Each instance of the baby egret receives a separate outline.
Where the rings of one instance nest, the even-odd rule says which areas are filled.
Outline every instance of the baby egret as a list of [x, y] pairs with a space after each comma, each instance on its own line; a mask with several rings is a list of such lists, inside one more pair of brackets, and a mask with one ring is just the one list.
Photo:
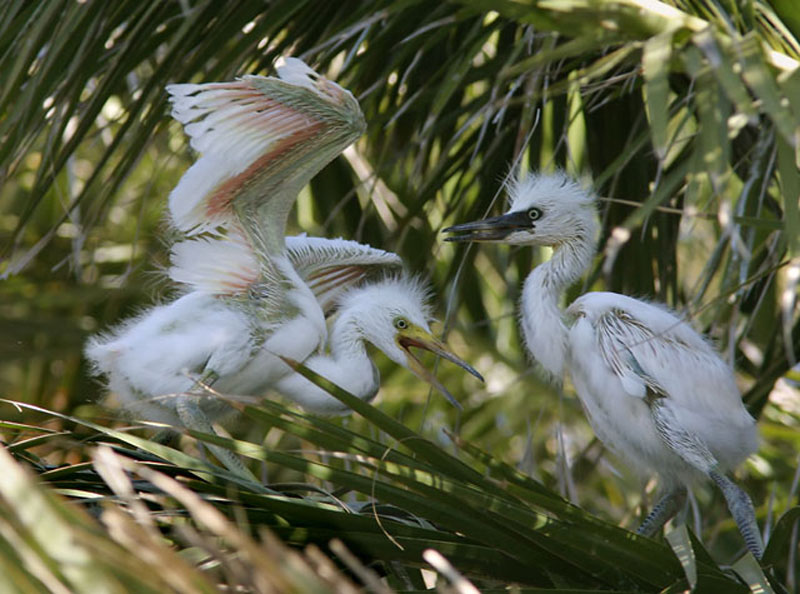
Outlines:
[[[222, 379], [220, 388], [241, 393], [256, 393], [291, 371], [280, 355], [302, 362], [327, 340], [326, 320], [313, 292], [296, 271], [285, 248], [285, 223], [299, 191], [319, 170], [362, 134], [366, 123], [357, 101], [348, 91], [318, 75], [300, 60], [289, 58], [277, 70], [278, 77], [247, 76], [232, 82], [169, 85], [172, 115], [181, 123], [199, 157], [171, 192], [168, 203], [171, 224], [191, 238], [173, 247], [172, 278], [196, 289], [168, 306], [157, 308], [123, 331], [133, 342], [140, 331], [148, 341], [169, 344], [168, 336], [177, 336], [182, 348], [171, 357], [160, 354], [157, 376], [138, 389], [148, 396], [186, 392], [185, 370], [203, 370], [197, 380]], [[195, 398], [177, 396], [175, 409], [186, 426], [207, 427], [208, 423]], [[184, 375], [183, 381], [165, 383], [164, 366]], [[95, 342], [89, 357], [97, 359], [100, 342]], [[194, 259], [202, 264], [191, 269], [183, 264]], [[118, 344], [123, 333], [117, 333], [116, 339], [105, 344]], [[177, 278], [181, 271], [194, 277]]]
[[[428, 309], [419, 283], [399, 277], [357, 289], [364, 279], [402, 264], [396, 255], [349, 241], [283, 237], [287, 217], [298, 192], [317, 172], [363, 132], [365, 124], [359, 105], [349, 92], [316, 74], [301, 61], [289, 58], [276, 77], [249, 76], [229, 83], [171, 85], [174, 116], [182, 123], [200, 157], [184, 175], [169, 197], [170, 220], [189, 237], [172, 246], [170, 277], [184, 287], [184, 293], [173, 302], [153, 308], [110, 333], [93, 338], [85, 349], [97, 372], [107, 376], [110, 389], [118, 394], [124, 408], [145, 418], [212, 432], [209, 418], [228, 408], [209, 396], [208, 384], [220, 393], [260, 395], [274, 387], [307, 408], [331, 412], [342, 408], [330, 395], [315, 392], [312, 383], [284, 377], [297, 374], [280, 357], [301, 361], [367, 399], [376, 393], [378, 377], [362, 345], [367, 340], [446, 393], [408, 349], [417, 347], [433, 351], [478, 374], [431, 335], [426, 318]], [[329, 357], [336, 365], [326, 367], [327, 313], [341, 302], [341, 310], [334, 324]], [[242, 466], [225, 451], [214, 449], [221, 461], [235, 471]], [[348, 315], [349, 307], [359, 307], [364, 315]]]
[[[411, 348], [427, 350], [458, 365], [482, 381], [481, 375], [465, 362], [451, 353], [443, 343], [433, 337], [427, 323], [431, 316], [426, 296], [429, 291], [416, 279], [405, 276], [395, 276], [361, 286], [345, 292], [338, 300], [339, 307], [332, 325], [326, 353], [314, 354], [304, 361], [307, 367], [364, 400], [371, 400], [378, 391], [380, 378], [377, 369], [367, 353], [366, 343], [371, 343], [389, 358], [437, 388], [457, 409], [462, 407], [427, 368], [412, 353]], [[343, 404], [298, 373], [291, 373], [277, 381], [275, 389], [308, 410], [330, 414], [348, 412]]]
[[[402, 263], [398, 255], [348, 240], [299, 236], [286, 238], [287, 257], [300, 278], [311, 289], [322, 311], [334, 317], [327, 343], [314, 354], [301, 360], [311, 369], [359, 397], [370, 400], [377, 392], [379, 376], [367, 353], [365, 342], [373, 344], [392, 360], [408, 369], [437, 388], [456, 406], [461, 406], [408, 349], [415, 347], [431, 351], [455, 363], [482, 380], [481, 375], [465, 362], [454, 355], [432, 335], [428, 323], [432, 313], [427, 298], [428, 291], [422, 283], [399, 272]], [[257, 253], [241, 234], [232, 233], [227, 237], [192, 239], [176, 244], [173, 249], [173, 265], [169, 272], [172, 279], [188, 285], [196, 292], [217, 295], [226, 288], [240, 294], [249, 294], [248, 282], [253, 282], [258, 276]], [[257, 393], [269, 386], [309, 410], [327, 413], [345, 413], [340, 402], [298, 373], [293, 372], [281, 376], [256, 374], [265, 385], [237, 393]], [[197, 257], [202, 249], [203, 257]]]
[[757, 449], [757, 433], [754, 420], [744, 407], [731, 370], [708, 343], [684, 321], [664, 307], [610, 292], [591, 292], [575, 300], [564, 312], [572, 324], [567, 325], [558, 306], [559, 295], [587, 270], [596, 252], [595, 244], [598, 228], [595, 197], [563, 174], [521, 176], [510, 185], [510, 210], [504, 215], [450, 227], [448, 241], [469, 242], [497, 242], [515, 245], [552, 245], [553, 258], [535, 268], [526, 279], [521, 300], [521, 324], [528, 351], [553, 378], [561, 379], [567, 367], [590, 424], [603, 442], [641, 472], [657, 471], [663, 480], [666, 493], [638, 529], [641, 534], [652, 535], [683, 506], [687, 486], [703, 476], [711, 478], [721, 490], [749, 550], [760, 559], [763, 548], [750, 497], [725, 475]]
[[[86, 352], [98, 371], [107, 375], [110, 389], [118, 395], [124, 408], [144, 418], [206, 430], [202, 418], [215, 418], [229, 409], [202, 386], [213, 385], [215, 393], [261, 395], [271, 388], [310, 411], [330, 414], [347, 412], [338, 400], [286, 366], [281, 374], [271, 360], [281, 355], [295, 359], [309, 337], [287, 335], [280, 322], [260, 317], [265, 310], [248, 296], [254, 287], [248, 285], [224, 298], [202, 287], [229, 286], [258, 272], [242, 266], [243, 258], [236, 267], [231, 242], [217, 239], [202, 243], [207, 256], [216, 241], [230, 263], [215, 279], [209, 274], [200, 277], [203, 260], [192, 269], [172, 267], [173, 278], [195, 277], [196, 288], [170, 303], [153, 308], [109, 334], [92, 338]], [[361, 399], [374, 398], [379, 386], [379, 375], [365, 348], [368, 342], [454, 400], [446, 390], [412, 353], [411, 348], [425, 349], [452, 361], [482, 380], [481, 375], [433, 336], [428, 325], [430, 313], [425, 286], [417, 280], [401, 274], [388, 274], [383, 278], [355, 286], [352, 279], [365, 276], [367, 268], [388, 268], [398, 260], [395, 255], [350, 241], [313, 238], [287, 238], [288, 255], [297, 267], [298, 273], [317, 292], [320, 308], [334, 313], [328, 344], [296, 359]], [[188, 256], [192, 246], [179, 244], [183, 256]], [[188, 399], [197, 410], [186, 410]]]
[[[149, 419], [174, 421], [176, 415], [185, 426], [208, 431], [210, 423], [190, 391], [203, 383], [220, 379], [220, 389], [252, 394], [292, 371], [279, 356], [303, 361], [323, 344], [327, 337], [326, 319], [312, 290], [297, 273], [285, 249], [284, 230], [288, 214], [300, 189], [328, 162], [362, 134], [366, 124], [357, 101], [348, 91], [321, 77], [301, 61], [290, 58], [277, 71], [278, 77], [247, 76], [233, 82], [169, 85], [174, 117], [182, 124], [199, 156], [170, 194], [168, 204], [171, 223], [191, 238], [174, 246], [172, 257], [175, 274], [184, 268], [181, 262], [195, 259], [203, 263], [185, 283], [196, 288], [168, 305], [159, 306], [109, 335], [93, 339], [85, 350], [98, 371], [108, 375], [110, 388], [119, 394], [124, 407]], [[152, 398], [166, 394], [176, 395], [166, 407], [153, 404]]]

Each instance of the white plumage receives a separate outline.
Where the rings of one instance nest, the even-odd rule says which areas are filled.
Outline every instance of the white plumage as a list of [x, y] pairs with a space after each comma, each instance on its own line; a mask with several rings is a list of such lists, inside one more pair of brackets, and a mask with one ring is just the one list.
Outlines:
[[[403, 275], [389, 277], [344, 291], [339, 295], [326, 351], [309, 357], [304, 361], [307, 367], [355, 395], [367, 400], [375, 396], [379, 387], [379, 373], [366, 351], [367, 343], [374, 345], [395, 363], [405, 367], [441, 391], [454, 405], [459, 406], [446, 389], [416, 358], [410, 349], [415, 347], [431, 351], [459, 365], [480, 379], [480, 374], [449, 352], [444, 344], [433, 338], [428, 324], [431, 314], [428, 288], [417, 279]], [[297, 373], [282, 378], [275, 386], [278, 391], [288, 396], [305, 408], [323, 413], [341, 413], [347, 411], [341, 403]]]
[[597, 292], [579, 297], [565, 312], [575, 320], [568, 333], [569, 368], [573, 383], [595, 428], [603, 441], [643, 472], [658, 469], [664, 480], [673, 482], [668, 488], [695, 482], [711, 468], [686, 463], [679, 455], [667, 450], [652, 418], [650, 398], [662, 398], [664, 407], [675, 417], [676, 423], [692, 434], [700, 436], [723, 470], [732, 470], [758, 448], [755, 421], [745, 409], [731, 370], [711, 346], [686, 323], [662, 307], [613, 293]]
[[127, 322], [111, 333], [95, 337], [87, 344], [86, 353], [98, 372], [108, 376], [109, 388], [120, 397], [121, 405], [134, 416], [180, 426], [179, 396], [191, 392], [196, 392], [195, 400], [207, 416], [214, 417], [229, 410], [225, 406], [206, 397], [199, 383], [212, 384], [220, 393], [262, 395], [274, 382], [292, 370], [278, 358], [277, 353], [301, 361], [318, 348], [318, 334], [305, 331], [304, 324], [295, 319], [280, 325], [269, 319], [260, 322], [244, 309], [233, 306], [210, 295], [195, 290], [170, 303], [152, 308], [140, 316]]
[[206, 416], [213, 418], [230, 410], [211, 394], [205, 393], [198, 382], [213, 384], [214, 390], [223, 394], [260, 396], [273, 389], [310, 411], [329, 414], [347, 412], [339, 401], [289, 368], [277, 355], [303, 362], [311, 369], [362, 399], [374, 398], [379, 386], [379, 375], [367, 352], [366, 343], [373, 344], [393, 361], [411, 370], [449, 396], [446, 390], [419, 363], [409, 349], [415, 347], [430, 350], [455, 362], [477, 375], [466, 363], [454, 357], [431, 333], [428, 323], [430, 312], [427, 290], [419, 280], [401, 274], [343, 290], [333, 304], [336, 311], [332, 321], [329, 340], [320, 348], [315, 334], [306, 332], [295, 320], [280, 322], [269, 318], [260, 322], [243, 307], [232, 305], [199, 291], [193, 291], [168, 304], [158, 306], [127, 322], [111, 333], [94, 337], [87, 346], [86, 353], [99, 372], [108, 376], [109, 386], [119, 397], [124, 408], [136, 416], [177, 425], [182, 423], [178, 409], [180, 396], [192, 392], [198, 405]]
[[553, 258], [535, 268], [525, 281], [521, 302], [521, 324], [528, 351], [554, 379], [561, 380], [567, 369], [593, 429], [604, 443], [642, 473], [659, 472], [667, 493], [639, 530], [651, 535], [681, 507], [687, 485], [702, 477], [710, 477], [722, 490], [750, 550], [760, 558], [763, 548], [749, 497], [724, 476], [757, 449], [756, 423], [744, 407], [731, 369], [691, 326], [664, 307], [614, 293], [594, 292], [579, 297], [562, 313], [558, 305], [559, 295], [585, 272], [593, 259], [598, 228], [594, 195], [563, 174], [520, 177], [509, 186], [510, 208], [506, 215], [450, 227], [451, 241], [480, 241], [553, 246]]
[[[292, 370], [281, 357], [302, 362], [362, 398], [372, 398], [378, 390], [378, 374], [364, 347], [368, 341], [452, 398], [409, 350], [416, 347], [433, 351], [480, 377], [470, 366], [450, 353], [429, 331], [427, 301], [416, 280], [395, 275], [403, 265], [397, 255], [347, 240], [284, 236], [285, 221], [300, 189], [325, 165], [361, 134], [366, 124], [357, 102], [349, 92], [320, 76], [299, 60], [288, 59], [276, 78], [251, 76], [229, 83], [170, 85], [174, 115], [184, 126], [200, 156], [169, 196], [170, 221], [188, 236], [172, 246], [169, 275], [185, 292], [173, 302], [155, 307], [109, 333], [90, 339], [85, 353], [127, 409], [138, 416], [211, 432], [209, 419], [227, 408], [205, 386], [213, 385], [215, 393], [260, 396], [272, 388], [308, 409], [321, 412], [345, 412], [340, 402]], [[233, 470], [248, 474], [228, 451], [216, 449], [214, 453]], [[338, 309], [329, 340], [326, 316]]]

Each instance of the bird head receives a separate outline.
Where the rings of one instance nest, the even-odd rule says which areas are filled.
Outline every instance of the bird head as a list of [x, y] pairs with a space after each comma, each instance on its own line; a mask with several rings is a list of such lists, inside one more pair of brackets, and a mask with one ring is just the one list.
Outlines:
[[510, 206], [506, 214], [477, 221], [447, 227], [444, 232], [453, 234], [445, 241], [462, 242], [492, 242], [521, 245], [526, 244], [555, 246], [568, 241], [572, 238], [587, 238], [593, 240], [597, 227], [594, 195], [562, 172], [550, 174], [532, 174], [518, 177], [509, 183], [508, 190]]
[[353, 289], [343, 297], [341, 304], [353, 318], [360, 337], [375, 346], [394, 362], [406, 368], [441, 392], [451, 403], [460, 409], [460, 405], [418, 358], [412, 349], [427, 350], [461, 367], [482, 381], [483, 377], [467, 363], [451, 352], [446, 345], [432, 334], [428, 321], [431, 316], [427, 288], [417, 279], [405, 277], [395, 277]]

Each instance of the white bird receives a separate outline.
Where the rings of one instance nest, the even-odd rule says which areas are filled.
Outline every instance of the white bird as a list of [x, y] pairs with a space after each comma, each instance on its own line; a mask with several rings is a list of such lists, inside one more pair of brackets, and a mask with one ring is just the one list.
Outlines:
[[[189, 237], [172, 246], [170, 277], [184, 287], [184, 294], [168, 304], [157, 306], [111, 332], [91, 339], [85, 351], [97, 372], [107, 376], [110, 389], [118, 394], [125, 409], [145, 418], [211, 432], [210, 420], [227, 408], [204, 387], [212, 385], [217, 393], [261, 396], [272, 387], [310, 410], [343, 412], [340, 403], [294, 372], [281, 357], [302, 362], [365, 399], [377, 392], [378, 375], [364, 349], [364, 341], [372, 342], [388, 356], [447, 393], [409, 350], [412, 346], [434, 351], [481, 377], [431, 335], [427, 322], [428, 307], [420, 283], [403, 277], [390, 278], [359, 289], [356, 285], [386, 269], [396, 269], [402, 264], [396, 255], [350, 241], [284, 237], [286, 219], [297, 194], [313, 175], [362, 133], [365, 123], [357, 102], [348, 91], [321, 77], [297, 59], [278, 69], [279, 78], [248, 76], [236, 82], [169, 86], [174, 106], [173, 115], [183, 124], [200, 156], [169, 196], [170, 221]], [[220, 460], [235, 471], [242, 470], [240, 461], [215, 448]], [[326, 313], [341, 305], [328, 345]]]
[[[427, 287], [420, 281], [401, 273], [402, 260], [395, 254], [347, 240], [298, 236], [286, 238], [286, 256], [300, 279], [311, 289], [323, 314], [333, 319], [327, 341], [311, 355], [302, 359], [306, 366], [362, 399], [371, 399], [379, 388], [379, 375], [366, 350], [366, 342], [373, 344], [389, 358], [435, 386], [456, 406], [461, 406], [408, 349], [415, 347], [430, 351], [455, 363], [482, 380], [481, 375], [465, 362], [454, 355], [432, 334], [428, 324], [431, 317]], [[247, 295], [253, 293], [249, 284], [258, 277], [257, 253], [241, 234], [230, 233], [227, 237], [191, 239], [173, 246], [171, 279], [189, 285], [197, 293]], [[230, 377], [236, 383], [231, 391], [224, 382], [214, 385], [231, 393], [258, 393], [269, 386], [309, 410], [324, 413], [347, 412], [339, 401], [298, 373], [265, 374], [260, 360], [251, 374], [245, 371]], [[242, 386], [241, 382], [250, 378], [262, 382], [260, 386]], [[281, 341], [291, 342], [291, 337], [281, 336]], [[279, 341], [274, 348], [281, 349], [284, 343]]]
[[597, 217], [595, 196], [562, 173], [521, 177], [509, 185], [510, 208], [506, 215], [448, 227], [448, 241], [553, 246], [552, 259], [536, 267], [526, 279], [521, 299], [521, 325], [528, 351], [552, 378], [560, 381], [567, 369], [593, 429], [604, 444], [642, 473], [659, 472], [665, 493], [638, 530], [641, 534], [652, 535], [683, 507], [687, 486], [707, 476], [720, 488], [749, 550], [759, 559], [764, 551], [750, 497], [725, 475], [757, 449], [756, 423], [743, 405], [732, 371], [709, 344], [687, 323], [665, 307], [609, 292], [592, 292], [579, 297], [562, 313], [558, 304], [559, 296], [588, 269], [596, 253]]
[[[378, 390], [379, 375], [365, 348], [368, 342], [452, 398], [411, 352], [413, 347], [429, 350], [454, 362], [480, 378], [479, 374], [432, 335], [428, 322], [430, 315], [426, 287], [419, 281], [401, 274], [387, 274], [382, 271], [398, 267], [398, 256], [350, 241], [290, 236], [287, 240], [287, 256], [317, 298], [319, 311], [334, 314], [328, 342], [307, 355], [309, 336], [294, 333], [292, 322], [284, 323], [265, 303], [252, 297], [254, 286], [246, 281], [258, 271], [245, 265], [249, 248], [227, 239], [191, 240], [177, 245], [174, 253], [185, 267], [174, 265], [170, 272], [173, 279], [193, 279], [194, 289], [168, 304], [156, 306], [111, 333], [92, 338], [86, 352], [98, 371], [105, 374], [125, 409], [147, 419], [188, 425], [183, 395], [194, 393], [189, 399], [212, 419], [228, 409], [200, 384], [213, 385], [215, 393], [259, 396], [272, 389], [311, 411], [325, 413], [347, 412], [339, 401], [284, 364], [276, 365], [278, 355], [304, 362], [311, 369], [362, 399], [371, 399]], [[228, 264], [214, 271], [202, 270], [210, 262]], [[190, 255], [210, 256], [216, 248], [215, 258], [190, 260]], [[383, 276], [358, 285], [358, 280]]]

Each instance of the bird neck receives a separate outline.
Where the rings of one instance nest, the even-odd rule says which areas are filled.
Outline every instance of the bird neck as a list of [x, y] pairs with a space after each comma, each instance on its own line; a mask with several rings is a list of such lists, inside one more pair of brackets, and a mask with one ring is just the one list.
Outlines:
[[362, 399], [374, 396], [379, 386], [379, 376], [377, 370], [368, 353], [364, 336], [360, 329], [358, 321], [358, 312], [346, 308], [341, 310], [333, 323], [330, 334], [329, 349], [329, 359], [337, 365], [342, 374], [340, 385]]
[[345, 358], [349, 359], [354, 358], [369, 360], [364, 337], [360, 330], [358, 325], [356, 312], [346, 309], [342, 309], [334, 320], [330, 336], [330, 349], [331, 355], [335, 358]]
[[[371, 400], [378, 391], [380, 378], [377, 370], [368, 356], [364, 339], [357, 327], [355, 316], [345, 311], [340, 312], [334, 323], [330, 334], [329, 349], [327, 353], [317, 353], [307, 358], [304, 362], [305, 366], [352, 394], [364, 400]], [[299, 374], [293, 373], [280, 379], [275, 386], [278, 391], [307, 410], [323, 414], [340, 414], [348, 412], [348, 408], [322, 388], [310, 382]]]
[[590, 265], [594, 252], [593, 239], [588, 235], [574, 238], [555, 247], [552, 258], [534, 269], [526, 279], [521, 300], [521, 316], [523, 333], [528, 350], [533, 357], [555, 381], [563, 376], [567, 347], [567, 329], [563, 322], [558, 303], [561, 293], [582, 275]]
[[550, 287], [558, 295], [580, 278], [590, 266], [595, 253], [594, 239], [588, 235], [580, 234], [561, 244], [554, 246], [551, 259], [535, 268], [533, 272], [538, 274], [542, 283]]

